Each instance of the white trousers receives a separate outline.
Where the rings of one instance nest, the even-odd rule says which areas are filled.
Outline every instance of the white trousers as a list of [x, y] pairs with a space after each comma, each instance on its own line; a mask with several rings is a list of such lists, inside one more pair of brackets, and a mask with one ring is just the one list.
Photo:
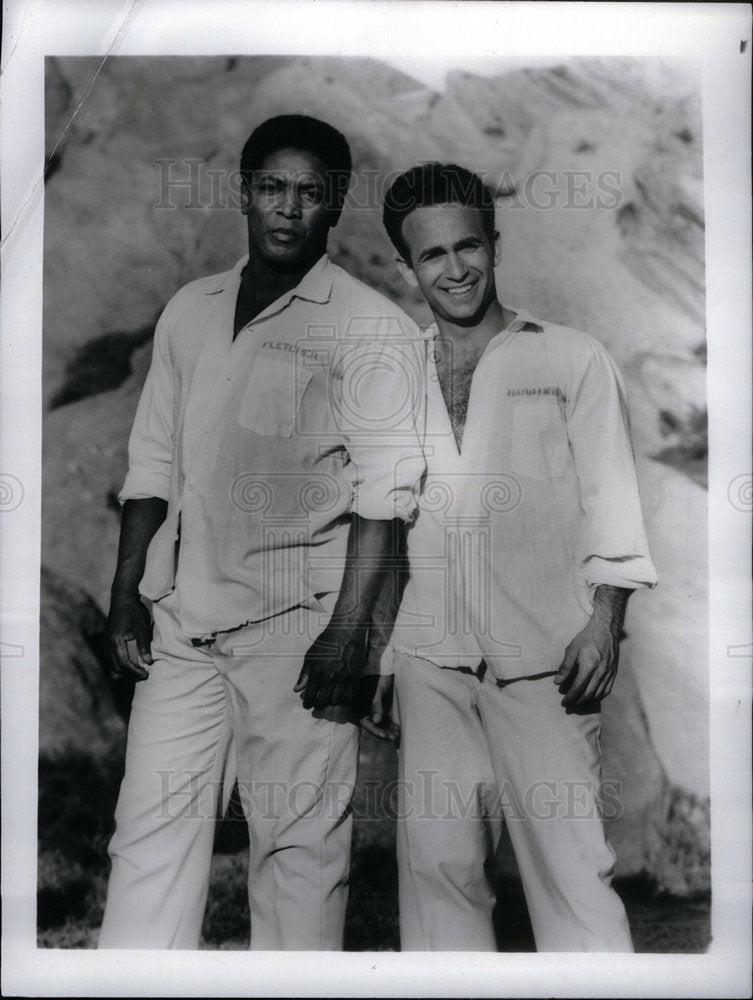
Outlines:
[[268, 621], [221, 635], [211, 647], [195, 647], [181, 633], [176, 616], [177, 599], [171, 595], [154, 606], [153, 663], [147, 680], [137, 683], [129, 724], [125, 771], [116, 812], [116, 830], [109, 847], [112, 865], [99, 948], [198, 948], [207, 895], [216, 819], [226, 805], [236, 777], [250, 835], [249, 892], [252, 949], [341, 949], [347, 898], [351, 829], [349, 805], [356, 780], [358, 733], [338, 709], [312, 715], [293, 691], [305, 652], [327, 622], [329, 613], [317, 600]]
[[561, 696], [551, 677], [516, 681], [501, 689], [487, 673], [485, 678], [439, 667], [422, 659], [399, 653], [395, 654], [396, 694], [402, 733], [399, 755], [398, 851], [401, 947], [405, 950], [497, 950], [491, 916], [495, 898], [483, 867], [498, 845], [502, 821], [506, 823], [518, 863], [538, 951], [633, 951], [625, 910], [611, 883], [615, 856], [605, 837], [599, 806], [600, 758], [598, 712], [568, 715], [560, 704]]

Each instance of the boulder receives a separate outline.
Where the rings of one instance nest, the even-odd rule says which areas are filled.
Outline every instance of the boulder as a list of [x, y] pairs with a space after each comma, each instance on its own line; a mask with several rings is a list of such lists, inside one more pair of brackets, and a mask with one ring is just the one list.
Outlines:
[[48, 412], [44, 420], [43, 443], [42, 547], [44, 563], [62, 578], [84, 589], [105, 613], [109, 606], [109, 591], [116, 564], [120, 510], [117, 498], [127, 470], [127, 445], [130, 428], [151, 356], [150, 343], [136, 351], [132, 359], [133, 373], [119, 389], [91, 396]]
[[639, 470], [643, 502], [652, 553], [660, 583], [653, 591], [636, 592], [630, 599], [625, 626], [627, 638], [623, 644], [622, 657], [635, 676], [651, 739], [669, 782], [705, 800], [709, 794], [709, 746], [708, 591], [706, 542], [707, 520], [707, 492], [681, 473], [652, 460], [640, 459]]
[[60, 759], [71, 753], [94, 757], [105, 756], [124, 736], [128, 694], [125, 688], [113, 689], [106, 668], [101, 640], [106, 621], [100, 609], [82, 589], [72, 585], [52, 570], [43, 567], [41, 573], [40, 647], [42, 651], [39, 690], [39, 755], [48, 759]]

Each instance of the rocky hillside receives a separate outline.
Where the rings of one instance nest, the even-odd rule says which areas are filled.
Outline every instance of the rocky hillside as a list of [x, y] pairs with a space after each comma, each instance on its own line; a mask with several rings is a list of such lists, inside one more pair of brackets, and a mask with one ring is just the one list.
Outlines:
[[[454, 161], [481, 171], [496, 193], [503, 251], [498, 277], [503, 299], [546, 318], [580, 327], [602, 339], [627, 378], [649, 535], [662, 585], [650, 594], [635, 594], [629, 610], [621, 680], [604, 714], [605, 777], [622, 782], [625, 812], [612, 826], [623, 873], [648, 871], [677, 892], [699, 887], [707, 875], [707, 730], [704, 249], [701, 129], [698, 82], [684, 68], [653, 60], [573, 60], [562, 66], [517, 70], [495, 78], [453, 73], [441, 95], [374, 59], [282, 58], [115, 58], [50, 58], [47, 62], [47, 165], [45, 226], [44, 369], [45, 396], [43, 554], [45, 565], [105, 610], [117, 545], [116, 493], [124, 477], [127, 434], [147, 367], [154, 319], [169, 296], [189, 279], [229, 267], [244, 251], [244, 229], [237, 208], [237, 158], [244, 140], [256, 123], [273, 114], [298, 111], [324, 118], [343, 130], [352, 144], [357, 178], [330, 248], [340, 263], [391, 296], [422, 323], [426, 308], [399, 277], [379, 222], [381, 197], [391, 173], [428, 157]], [[43, 634], [42, 711], [48, 711], [45, 687], [75, 675], [88, 644], [79, 614], [70, 615], [65, 643]], [[89, 704], [82, 685], [62, 685], [73, 705], [54, 722], [61, 743]]]

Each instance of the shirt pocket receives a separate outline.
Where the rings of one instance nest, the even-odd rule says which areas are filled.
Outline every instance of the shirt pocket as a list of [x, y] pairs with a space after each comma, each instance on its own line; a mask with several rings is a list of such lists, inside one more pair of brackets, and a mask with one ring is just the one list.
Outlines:
[[249, 383], [240, 404], [237, 421], [240, 425], [262, 436], [290, 437], [296, 428], [300, 401], [314, 371], [297, 364], [295, 358], [262, 356], [257, 358], [250, 373]]
[[563, 418], [557, 401], [518, 402], [513, 409], [510, 466], [512, 472], [525, 477], [542, 480], [563, 476], [567, 470], [569, 447]]

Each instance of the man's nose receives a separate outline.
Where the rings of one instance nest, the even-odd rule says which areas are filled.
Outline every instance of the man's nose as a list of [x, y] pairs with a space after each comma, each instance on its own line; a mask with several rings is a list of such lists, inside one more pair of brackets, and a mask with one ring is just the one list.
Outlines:
[[282, 194], [278, 207], [278, 210], [287, 218], [301, 217], [301, 205], [294, 188], [286, 188]]
[[466, 276], [467, 272], [467, 268], [463, 260], [456, 253], [449, 253], [447, 260], [447, 275], [454, 280], [460, 280]]

